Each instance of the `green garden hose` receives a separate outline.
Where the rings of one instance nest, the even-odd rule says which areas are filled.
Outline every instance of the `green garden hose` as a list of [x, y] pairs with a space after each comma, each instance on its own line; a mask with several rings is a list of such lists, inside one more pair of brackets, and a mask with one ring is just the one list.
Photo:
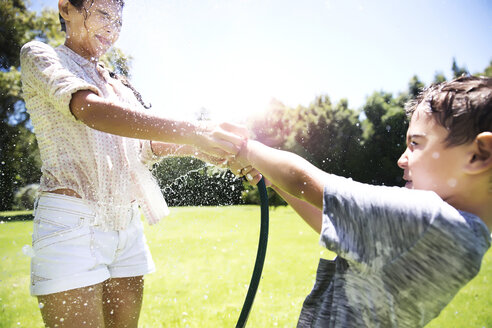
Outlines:
[[269, 217], [268, 195], [263, 177], [257, 185], [260, 197], [261, 205], [261, 221], [259, 241], [256, 259], [254, 268], [247, 294], [236, 326], [236, 328], [242, 328], [246, 326], [248, 318], [258, 287], [261, 278], [266, 252], [268, 239]]

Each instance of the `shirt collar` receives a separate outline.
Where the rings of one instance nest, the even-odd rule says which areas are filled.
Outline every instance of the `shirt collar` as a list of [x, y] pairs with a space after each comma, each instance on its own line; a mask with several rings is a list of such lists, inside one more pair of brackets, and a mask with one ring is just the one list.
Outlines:
[[59, 46], [59, 50], [60, 49], [64, 52], [73, 60], [80, 66], [89, 66], [93, 68], [96, 68], [99, 63], [100, 62], [93, 62], [83, 57], [65, 45], [63, 44]]

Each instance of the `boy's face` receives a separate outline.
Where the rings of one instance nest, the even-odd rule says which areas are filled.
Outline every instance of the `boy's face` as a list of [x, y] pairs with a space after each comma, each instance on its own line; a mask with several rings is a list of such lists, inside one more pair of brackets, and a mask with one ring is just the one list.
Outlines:
[[398, 165], [404, 170], [404, 174], [403, 178], [407, 181], [405, 187], [412, 189], [430, 190], [435, 192], [445, 201], [452, 202], [453, 197], [466, 188], [465, 177], [463, 169], [467, 162], [467, 157], [466, 155], [469, 151], [469, 145], [463, 145], [446, 147], [444, 140], [448, 134], [447, 130], [437, 122], [431, 113], [425, 111], [425, 105], [420, 104], [412, 116], [410, 124], [407, 133], [407, 148], [398, 161]]

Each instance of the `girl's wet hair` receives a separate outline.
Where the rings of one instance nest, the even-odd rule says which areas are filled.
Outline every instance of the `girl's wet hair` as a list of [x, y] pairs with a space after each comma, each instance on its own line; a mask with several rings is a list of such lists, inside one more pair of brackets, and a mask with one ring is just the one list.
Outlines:
[[473, 141], [479, 133], [492, 131], [492, 78], [471, 76], [462, 76], [451, 81], [432, 85], [421, 92], [416, 99], [409, 102], [406, 106], [406, 112], [410, 117], [421, 103], [426, 106], [426, 110], [433, 114], [437, 122], [449, 131], [445, 142], [447, 146], [455, 146], [469, 143]]
[[150, 104], [145, 104], [140, 93], [135, 89], [124, 75], [121, 75], [114, 72], [109, 71], [110, 77], [111, 77], [120, 81], [124, 86], [128, 87], [132, 91], [134, 95], [143, 107], [147, 109], [149, 109], [153, 106], [149, 103]]
[[[111, 77], [118, 80], [125, 86], [132, 90], [133, 94], [142, 105], [143, 107], [147, 109], [151, 108], [151, 104], [145, 104], [140, 93], [133, 87], [125, 76], [110, 71], [109, 73]], [[95, 0], [69, 0], [70, 4], [79, 9], [83, 7], [85, 1], [90, 1], [90, 6], [92, 6]], [[65, 21], [59, 13], [59, 18], [61, 27], [61, 31], [66, 32], [66, 26]], [[124, 5], [124, 0], [112, 0], [119, 4], [123, 7]]]
[[[78, 8], [79, 9], [83, 7], [84, 2], [89, 1], [91, 2], [91, 5], [89, 7], [93, 5], [95, 0], [69, 0], [70, 4], [76, 8]], [[61, 31], [66, 32], [66, 26], [65, 21], [61, 15], [59, 13], [59, 19], [61, 27]], [[124, 5], [124, 0], [112, 0], [116, 3], [121, 5], [122, 8]]]

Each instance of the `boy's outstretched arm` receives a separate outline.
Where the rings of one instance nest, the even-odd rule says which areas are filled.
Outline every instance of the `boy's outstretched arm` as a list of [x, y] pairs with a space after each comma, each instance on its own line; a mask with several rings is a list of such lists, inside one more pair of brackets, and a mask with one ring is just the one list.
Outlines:
[[321, 232], [322, 224], [322, 211], [318, 208], [305, 201], [299, 199], [291, 195], [274, 185], [270, 186], [297, 212], [311, 228], [315, 230], [318, 234]]
[[323, 197], [324, 181], [329, 174], [319, 169], [301, 157], [293, 153], [272, 148], [253, 140], [247, 140], [236, 158], [244, 168], [249, 165], [255, 168], [270, 180], [273, 185], [295, 197], [304, 200], [313, 205], [318, 209], [322, 209], [323, 203]]
[[228, 160], [228, 168], [237, 175], [242, 176], [246, 176], [249, 182], [253, 185], [255, 185], [264, 177], [266, 186], [274, 189], [305, 221], [309, 225], [317, 232], [320, 233], [322, 225], [322, 211], [318, 208], [303, 200], [299, 199], [284, 191], [277, 186], [272, 184], [270, 180], [265, 176], [262, 175], [258, 170], [250, 166], [244, 167], [236, 160]]

